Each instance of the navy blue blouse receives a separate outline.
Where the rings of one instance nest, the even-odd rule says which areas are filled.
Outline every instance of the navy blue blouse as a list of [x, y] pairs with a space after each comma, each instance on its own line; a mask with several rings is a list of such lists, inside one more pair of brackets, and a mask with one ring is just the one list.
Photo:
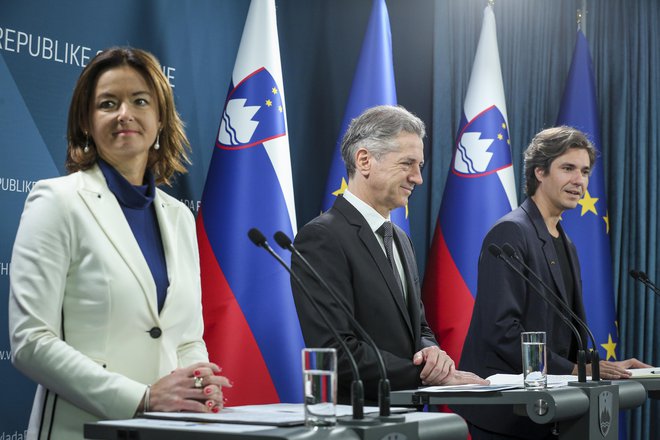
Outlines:
[[155, 193], [155, 183], [153, 175], [148, 169], [145, 174], [144, 184], [136, 186], [127, 181], [121, 174], [105, 161], [99, 158], [98, 163], [110, 189], [117, 199], [149, 267], [156, 286], [158, 306], [158, 311], [161, 311], [165, 300], [169, 284], [166, 261], [158, 222], [153, 204]]

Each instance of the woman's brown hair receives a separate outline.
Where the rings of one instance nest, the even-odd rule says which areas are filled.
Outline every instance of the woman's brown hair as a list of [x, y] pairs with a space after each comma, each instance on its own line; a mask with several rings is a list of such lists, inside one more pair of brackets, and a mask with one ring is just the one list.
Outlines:
[[[89, 169], [97, 162], [98, 154], [93, 141], [89, 136], [90, 116], [96, 84], [100, 75], [108, 70], [123, 66], [129, 66], [141, 74], [153, 89], [157, 100], [161, 125], [159, 136], [160, 149], [150, 149], [147, 167], [153, 174], [157, 185], [163, 183], [170, 185], [174, 173], [186, 173], [185, 165], [190, 163], [188, 156], [190, 145], [184, 131], [184, 125], [175, 108], [173, 93], [168, 81], [162, 72], [158, 61], [153, 55], [143, 50], [127, 47], [113, 47], [98, 53], [83, 70], [75, 86], [69, 110], [67, 132], [68, 147], [65, 165], [69, 173]], [[86, 153], [85, 146], [89, 147]]]

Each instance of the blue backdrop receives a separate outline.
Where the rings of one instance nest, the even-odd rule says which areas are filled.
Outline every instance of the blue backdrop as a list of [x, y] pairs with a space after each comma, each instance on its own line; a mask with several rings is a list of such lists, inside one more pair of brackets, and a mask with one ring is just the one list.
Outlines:
[[[21, 439], [27, 424], [34, 386], [11, 367], [6, 318], [9, 270], [11, 249], [25, 198], [35, 180], [64, 174], [66, 116], [72, 88], [84, 62], [103, 48], [114, 45], [130, 45], [147, 49], [159, 58], [174, 87], [178, 109], [184, 119], [193, 150], [191, 171], [168, 190], [196, 212], [248, 8], [249, 0], [58, 0], [0, 0], [0, 297], [0, 437]], [[660, 230], [657, 195], [659, 154], [660, 40], [654, 28], [660, 20], [656, 0], [589, 0], [586, 33], [592, 51], [598, 93], [602, 148], [610, 210], [615, 290], [621, 335], [620, 353], [660, 364], [659, 302], [633, 285], [626, 272], [632, 268], [646, 271], [654, 281], [660, 277], [657, 262], [660, 254], [655, 238]], [[340, 128], [371, 7], [371, 0], [276, 0], [298, 222], [303, 225], [319, 213], [328, 169]], [[425, 184], [417, 189], [410, 202], [410, 230], [422, 271], [425, 267], [426, 253], [438, 212], [486, 0], [388, 0], [398, 102], [420, 116], [427, 124]], [[522, 151], [534, 133], [554, 123], [575, 43], [575, 12], [582, 0], [510, 0], [496, 2], [495, 11], [516, 181], [520, 198]], [[635, 412], [630, 438], [650, 438], [653, 421], [660, 419], [657, 405]]]
[[181, 178], [170, 191], [190, 206], [193, 212], [197, 210], [226, 92], [249, 4], [245, 1], [199, 1], [191, 2], [169, 1], [71, 1], [53, 2], [28, 0], [20, 2], [2, 2], [0, 20], [0, 152], [0, 205], [4, 214], [0, 217], [0, 290], [2, 299], [0, 308], [0, 438], [21, 438], [27, 425], [35, 386], [11, 367], [7, 332], [8, 269], [14, 236], [26, 196], [34, 181], [63, 174], [66, 145], [66, 119], [71, 92], [84, 64], [100, 50], [111, 45], [129, 45], [147, 49], [158, 57], [175, 91], [177, 107], [184, 121], [192, 147], [192, 164], [189, 174]]

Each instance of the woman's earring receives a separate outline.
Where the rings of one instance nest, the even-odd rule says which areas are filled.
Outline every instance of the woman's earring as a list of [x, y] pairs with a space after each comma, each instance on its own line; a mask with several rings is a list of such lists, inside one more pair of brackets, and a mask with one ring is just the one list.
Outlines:
[[160, 146], [159, 140], [160, 132], [157, 136], [157, 138], [153, 148], [155, 149], [153, 150], [159, 150]]
[[86, 139], [85, 146], [84, 145], [83, 151], [84, 153], [88, 153], [90, 149], [89, 146], [89, 136], [87, 132], [85, 132]]

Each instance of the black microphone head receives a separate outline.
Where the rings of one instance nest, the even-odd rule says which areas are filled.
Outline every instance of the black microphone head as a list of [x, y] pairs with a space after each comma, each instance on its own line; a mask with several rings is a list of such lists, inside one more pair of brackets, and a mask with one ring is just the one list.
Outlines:
[[650, 281], [646, 273], [642, 271], [639, 271], [638, 274], [640, 280], [645, 281]]
[[496, 257], [500, 257], [502, 253], [502, 249], [497, 245], [494, 243], [492, 243], [488, 245], [488, 249], [491, 254]]
[[249, 238], [256, 246], [263, 247], [267, 242], [266, 238], [260, 230], [256, 228], [251, 228], [248, 232], [248, 236]]
[[515, 257], [516, 255], [515, 249], [508, 243], [505, 243], [502, 247], [503, 250], [506, 255], [510, 257]]
[[289, 249], [292, 243], [290, 238], [284, 233], [282, 231], [278, 231], [274, 234], [274, 238], [278, 245], [282, 247], [284, 249]]
[[633, 269], [628, 272], [633, 279], [638, 280], [640, 276], [640, 272], [639, 272], [636, 270]]

